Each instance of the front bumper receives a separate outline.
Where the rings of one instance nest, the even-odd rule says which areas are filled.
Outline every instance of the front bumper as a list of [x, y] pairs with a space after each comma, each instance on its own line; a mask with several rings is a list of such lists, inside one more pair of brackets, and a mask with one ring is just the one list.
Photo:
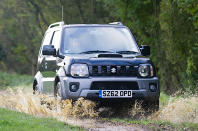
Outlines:
[[[112, 81], [119, 82], [126, 81], [133, 82], [137, 82], [138, 86], [139, 86], [139, 90], [133, 90], [133, 95], [132, 99], [145, 99], [151, 101], [153, 101], [159, 99], [160, 92], [160, 88], [159, 81], [157, 77], [151, 78], [146, 78], [128, 77], [98, 77], [80, 78], [66, 77], [62, 77], [61, 80], [62, 87], [66, 88], [65, 89], [66, 97], [69, 99], [77, 99], [81, 97], [87, 98], [90, 99], [102, 99], [100, 98], [99, 97], [99, 90], [90, 90], [91, 84], [94, 82], [100, 82], [109, 81], [114, 82]], [[70, 83], [74, 83], [75, 82], [79, 83], [79, 89], [75, 92], [71, 92], [69, 88], [70, 84]], [[149, 86], [151, 83], [156, 85], [157, 89], [155, 92], [153, 92], [149, 90]], [[126, 98], [122, 98], [120, 99], [124, 99]]]

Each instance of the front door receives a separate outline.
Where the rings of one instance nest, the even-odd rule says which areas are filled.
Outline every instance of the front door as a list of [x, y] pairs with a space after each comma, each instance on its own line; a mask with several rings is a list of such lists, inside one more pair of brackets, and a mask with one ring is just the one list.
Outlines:
[[[43, 81], [43, 92], [46, 93], [51, 93], [49, 94], [53, 93], [54, 84], [54, 80], [56, 75], [57, 63], [57, 59], [59, 59], [55, 56], [45, 56], [44, 60], [43, 61], [44, 72], [43, 70], [42, 74], [44, 78]], [[60, 31], [54, 31], [53, 34], [50, 44], [53, 45], [57, 52], [60, 42]]]

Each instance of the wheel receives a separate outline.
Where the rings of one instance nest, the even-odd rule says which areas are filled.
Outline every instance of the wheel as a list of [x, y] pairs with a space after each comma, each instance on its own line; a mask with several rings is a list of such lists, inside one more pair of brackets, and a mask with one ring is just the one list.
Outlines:
[[59, 81], [55, 84], [54, 91], [54, 97], [58, 99], [58, 100], [62, 100], [66, 99], [66, 97], [64, 89], [62, 86], [60, 81]]
[[41, 86], [41, 84], [40, 84], [35, 80], [33, 83], [33, 94], [37, 95], [35, 94], [39, 95], [37, 94], [42, 94], [42, 90], [43, 90]]
[[33, 94], [38, 94], [38, 83], [39, 82], [35, 81], [33, 83]]

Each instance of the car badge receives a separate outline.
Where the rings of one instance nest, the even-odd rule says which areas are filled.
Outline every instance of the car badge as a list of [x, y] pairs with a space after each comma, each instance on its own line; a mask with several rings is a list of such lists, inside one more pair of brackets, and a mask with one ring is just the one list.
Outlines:
[[116, 68], [112, 68], [111, 71], [111, 73], [116, 73]]

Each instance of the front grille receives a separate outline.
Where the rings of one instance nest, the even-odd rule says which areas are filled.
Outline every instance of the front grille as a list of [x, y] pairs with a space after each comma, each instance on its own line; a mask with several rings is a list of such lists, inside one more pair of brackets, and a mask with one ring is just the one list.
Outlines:
[[89, 89], [94, 90], [138, 90], [139, 88], [137, 82], [132, 82], [124, 81], [120, 82], [110, 81], [106, 82], [108, 81], [101, 81], [99, 82], [94, 82], [91, 84], [91, 88]]
[[135, 76], [133, 77], [137, 76], [136, 69], [135, 70], [134, 66], [119, 66], [109, 65], [105, 66], [107, 65], [103, 65], [99, 66], [95, 65], [93, 66], [89, 66], [89, 70], [90, 76]]

